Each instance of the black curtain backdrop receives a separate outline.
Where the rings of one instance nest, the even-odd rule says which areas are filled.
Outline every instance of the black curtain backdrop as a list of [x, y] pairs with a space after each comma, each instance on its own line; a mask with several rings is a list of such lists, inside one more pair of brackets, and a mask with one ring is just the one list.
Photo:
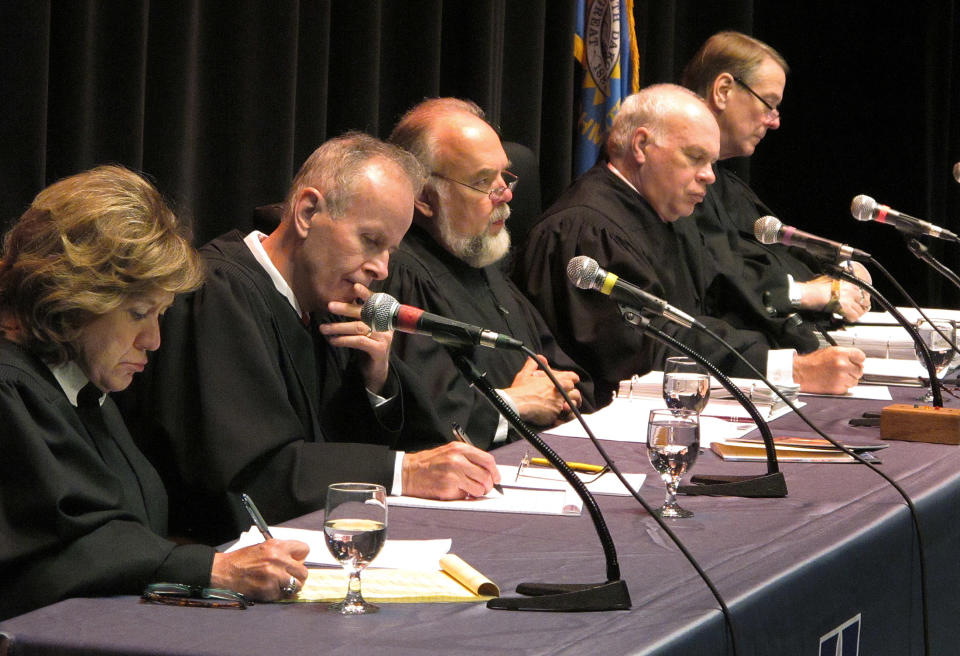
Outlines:
[[[385, 137], [404, 110], [426, 96], [468, 96], [485, 108], [505, 139], [529, 145], [540, 157], [542, 190], [520, 188], [519, 193], [541, 193], [545, 208], [571, 180], [572, 136], [576, 128], [575, 86], [579, 76], [571, 56], [575, 3], [571, 0], [232, 0], [8, 0], [0, 4], [0, 220], [6, 228], [45, 184], [100, 163], [119, 162], [149, 174], [182, 214], [194, 218], [198, 244], [234, 227], [249, 229], [251, 208], [280, 199], [301, 161], [323, 140], [354, 128]], [[643, 84], [677, 80], [686, 60], [707, 36], [721, 29], [738, 29], [778, 47], [791, 65], [780, 130], [769, 134], [752, 159], [736, 165], [784, 222], [870, 251], [924, 304], [957, 307], [960, 294], [912, 258], [892, 227], [854, 222], [847, 209], [854, 194], [865, 193], [900, 210], [960, 232], [960, 187], [951, 177], [951, 165], [960, 158], [960, 80], [958, 0], [895, 3], [758, 0], [637, 0], [635, 9]], [[934, 252], [954, 269], [960, 268], [960, 247], [939, 243]]]

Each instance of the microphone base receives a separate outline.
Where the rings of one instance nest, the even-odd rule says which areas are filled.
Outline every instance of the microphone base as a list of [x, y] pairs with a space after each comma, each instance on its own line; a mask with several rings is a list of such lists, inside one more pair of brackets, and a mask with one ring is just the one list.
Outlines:
[[679, 486], [678, 492], [685, 495], [729, 496], [755, 498], [778, 498], [787, 496], [787, 488], [782, 471], [758, 476], [734, 475], [716, 475], [704, 474], [693, 476], [690, 480], [691, 484]]
[[631, 601], [627, 587], [622, 579], [599, 584], [574, 584], [524, 583], [517, 586], [517, 592], [526, 597], [499, 597], [487, 601], [487, 607], [491, 609], [525, 611], [588, 612], [594, 611], [625, 610], [631, 609]]
[[935, 443], [956, 445], [960, 443], [960, 409], [954, 408], [923, 406], [915, 406], [911, 404], [893, 404], [883, 408], [881, 412], [880, 426], [882, 439]]

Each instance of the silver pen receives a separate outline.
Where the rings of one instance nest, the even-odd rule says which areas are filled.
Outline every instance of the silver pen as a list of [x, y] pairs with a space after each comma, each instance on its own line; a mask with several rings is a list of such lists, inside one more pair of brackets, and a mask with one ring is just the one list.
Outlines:
[[250, 496], [245, 493], [241, 493], [241, 500], [246, 510], [250, 516], [254, 524], [258, 529], [262, 535], [265, 541], [273, 539], [268, 526]]

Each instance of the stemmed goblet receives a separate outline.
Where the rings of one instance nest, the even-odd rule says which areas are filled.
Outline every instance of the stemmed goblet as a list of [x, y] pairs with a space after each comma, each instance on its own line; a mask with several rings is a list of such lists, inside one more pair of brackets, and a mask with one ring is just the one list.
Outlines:
[[[954, 356], [953, 346], [956, 342], [956, 327], [954, 321], [934, 319], [930, 321], [921, 319], [917, 324], [917, 330], [931, 357], [938, 378], [953, 360]], [[932, 385], [939, 383], [936, 381], [930, 381], [931, 389], [917, 399], [924, 402], [929, 403], [933, 400]], [[920, 348], [917, 344], [914, 351], [921, 363], [925, 362]]]
[[379, 607], [364, 600], [361, 593], [360, 573], [379, 553], [386, 541], [387, 515], [386, 491], [382, 485], [366, 483], [337, 483], [329, 485], [326, 498], [324, 525], [325, 541], [331, 553], [350, 574], [348, 589], [344, 600], [330, 605], [329, 610], [345, 615], [353, 615], [377, 612]]
[[687, 357], [671, 357], [666, 359], [664, 367], [663, 390], [663, 397], [668, 407], [672, 409], [683, 409], [701, 412], [709, 400], [710, 392], [710, 377], [706, 369], [694, 360]]
[[682, 508], [677, 504], [676, 493], [681, 477], [695, 463], [699, 450], [699, 417], [696, 412], [684, 409], [652, 410], [649, 415], [647, 434], [648, 458], [666, 485], [666, 495], [664, 505], [655, 511], [663, 518], [684, 518], [693, 516], [693, 512]]

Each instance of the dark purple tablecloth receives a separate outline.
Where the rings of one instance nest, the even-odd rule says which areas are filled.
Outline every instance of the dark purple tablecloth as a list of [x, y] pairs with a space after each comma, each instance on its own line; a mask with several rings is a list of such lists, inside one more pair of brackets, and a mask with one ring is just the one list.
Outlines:
[[[597, 613], [525, 613], [488, 610], [483, 604], [429, 604], [385, 605], [379, 614], [349, 619], [327, 613], [321, 605], [259, 604], [244, 612], [145, 605], [132, 597], [70, 600], [0, 623], [0, 642], [10, 655], [53, 654], [345, 654], [645, 654], [730, 654], [731, 647], [718, 604], [690, 565], [649, 516], [630, 498], [599, 497], [633, 602], [632, 610]], [[904, 500], [875, 473], [859, 465], [782, 464], [790, 494], [780, 499], [688, 497], [682, 500], [697, 516], [671, 525], [714, 581], [732, 611], [739, 654], [817, 654], [821, 636], [859, 616], [859, 654], [922, 654], [921, 611], [917, 539]], [[391, 538], [453, 538], [453, 550], [499, 584], [506, 595], [522, 581], [574, 582], [603, 581], [604, 564], [599, 542], [586, 514], [579, 518], [391, 508]], [[932, 654], [958, 653], [960, 630], [954, 616], [960, 594], [960, 533], [955, 522], [960, 510], [960, 453], [955, 446], [890, 441], [881, 465], [913, 498], [920, 513], [927, 564], [928, 601]], [[886, 405], [880, 402], [817, 399], [810, 402], [805, 412], [833, 436], [860, 441], [879, 440], [879, 428], [850, 428], [847, 419]], [[605, 443], [624, 470], [652, 472], [641, 445]], [[760, 464], [724, 463], [706, 451], [694, 468], [701, 473], [748, 473], [764, 471]], [[587, 440], [551, 438], [550, 443], [567, 459], [598, 461]], [[813, 434], [793, 416], [774, 422], [775, 434], [808, 435]], [[657, 478], [649, 476], [640, 493], [653, 505], [662, 501], [663, 487]], [[515, 464], [525, 446], [515, 443], [495, 452], [501, 462]], [[290, 524], [319, 529], [322, 517], [316, 512]], [[913, 399], [917, 390], [897, 390], [900, 399]]]

